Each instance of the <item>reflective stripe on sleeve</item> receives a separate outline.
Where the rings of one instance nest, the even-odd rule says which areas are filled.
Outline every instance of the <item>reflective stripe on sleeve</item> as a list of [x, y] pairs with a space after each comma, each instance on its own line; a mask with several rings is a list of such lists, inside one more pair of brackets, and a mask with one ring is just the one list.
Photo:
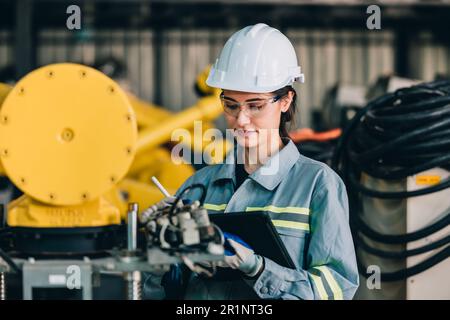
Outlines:
[[343, 294], [341, 289], [334, 277], [328, 268], [329, 267], [323, 266], [314, 267], [314, 268], [320, 270], [323, 274], [324, 275], [327, 282], [333, 293], [334, 299], [337, 300], [343, 300]]
[[227, 205], [228, 204], [222, 204], [218, 205], [214, 204], [204, 203], [203, 206], [205, 209], [215, 211], [224, 211]]
[[272, 220], [272, 223], [277, 227], [282, 227], [301, 230], [307, 231], [311, 231], [310, 230], [309, 224], [305, 223], [288, 221], [284, 220]]
[[292, 213], [305, 215], [309, 215], [310, 211], [310, 209], [309, 208], [299, 207], [278, 207], [271, 205], [268, 206], [262, 207], [248, 207], [247, 206], [246, 211], [269, 211], [279, 213]]
[[311, 278], [312, 278], [314, 283], [316, 287], [320, 297], [323, 300], [328, 300], [328, 296], [324, 287], [322, 280], [319, 276], [313, 275], [315, 274], [310, 273]]
[[310, 209], [303, 207], [278, 207], [271, 205], [267, 206], [261, 207], [247, 207], [245, 211], [247, 212], [262, 211], [267, 211], [269, 214], [272, 221], [275, 226], [293, 229], [308, 231], [310, 230], [309, 223], [309, 215]]

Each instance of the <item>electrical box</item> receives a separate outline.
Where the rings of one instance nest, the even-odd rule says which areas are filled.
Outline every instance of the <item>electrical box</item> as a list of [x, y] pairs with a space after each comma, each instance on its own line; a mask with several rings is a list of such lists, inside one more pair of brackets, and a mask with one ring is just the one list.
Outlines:
[[[450, 206], [450, 189], [448, 188], [440, 191], [422, 196], [412, 197], [407, 199], [407, 233], [421, 229], [433, 223], [449, 214]], [[450, 259], [448, 258], [429, 269], [407, 279], [407, 290], [406, 295], [408, 300], [421, 299], [450, 299]], [[428, 187], [440, 183], [449, 177], [450, 173], [446, 170], [438, 168], [434, 168], [420, 173], [413, 176], [408, 177], [407, 184], [408, 191], [416, 190]], [[436, 241], [450, 234], [450, 225], [423, 239], [408, 243], [407, 249], [409, 250], [420, 247]], [[407, 267], [413, 266], [434, 255], [445, 247], [445, 245], [440, 248], [434, 250], [430, 252], [414, 256], [407, 258]]]

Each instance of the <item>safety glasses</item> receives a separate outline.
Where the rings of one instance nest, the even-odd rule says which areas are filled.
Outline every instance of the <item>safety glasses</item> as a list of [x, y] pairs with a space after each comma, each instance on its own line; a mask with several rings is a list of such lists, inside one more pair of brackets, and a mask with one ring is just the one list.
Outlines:
[[223, 93], [219, 96], [225, 113], [229, 115], [237, 118], [242, 106], [242, 109], [248, 117], [256, 118], [264, 114], [266, 109], [267, 105], [279, 101], [282, 96], [276, 96], [265, 99], [256, 98], [245, 101], [240, 103], [230, 98], [225, 97]]

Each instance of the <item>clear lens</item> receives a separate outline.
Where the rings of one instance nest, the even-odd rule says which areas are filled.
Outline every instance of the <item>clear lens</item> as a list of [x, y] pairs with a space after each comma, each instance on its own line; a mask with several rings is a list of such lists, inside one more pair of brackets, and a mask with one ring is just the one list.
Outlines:
[[221, 98], [222, 105], [225, 112], [230, 115], [237, 116], [240, 110], [240, 105], [234, 101], [229, 100], [227, 99]]
[[222, 107], [223, 105], [224, 112], [232, 116], [236, 117], [238, 116], [242, 105], [243, 107], [243, 111], [250, 117], [256, 117], [262, 114], [266, 107], [268, 103], [276, 102], [278, 100], [277, 97], [273, 97], [266, 99], [262, 100], [239, 103], [235, 101], [222, 97], [221, 96]]

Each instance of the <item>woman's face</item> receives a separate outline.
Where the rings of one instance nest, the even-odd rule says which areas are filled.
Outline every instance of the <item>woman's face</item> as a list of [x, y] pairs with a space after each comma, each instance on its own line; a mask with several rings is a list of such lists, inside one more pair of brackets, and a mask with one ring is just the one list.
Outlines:
[[234, 134], [238, 143], [242, 146], [248, 148], [260, 147], [269, 143], [275, 139], [279, 138], [280, 114], [288, 110], [294, 93], [289, 92], [287, 96], [282, 98], [275, 102], [271, 102], [274, 95], [271, 93], [253, 93], [227, 90], [223, 90], [223, 94], [224, 98], [236, 101], [238, 104], [247, 101], [252, 101], [261, 99], [266, 101], [266, 103], [257, 116], [251, 116], [247, 109], [252, 105], [241, 106], [239, 113], [235, 116], [225, 113], [229, 128], [234, 130]]

